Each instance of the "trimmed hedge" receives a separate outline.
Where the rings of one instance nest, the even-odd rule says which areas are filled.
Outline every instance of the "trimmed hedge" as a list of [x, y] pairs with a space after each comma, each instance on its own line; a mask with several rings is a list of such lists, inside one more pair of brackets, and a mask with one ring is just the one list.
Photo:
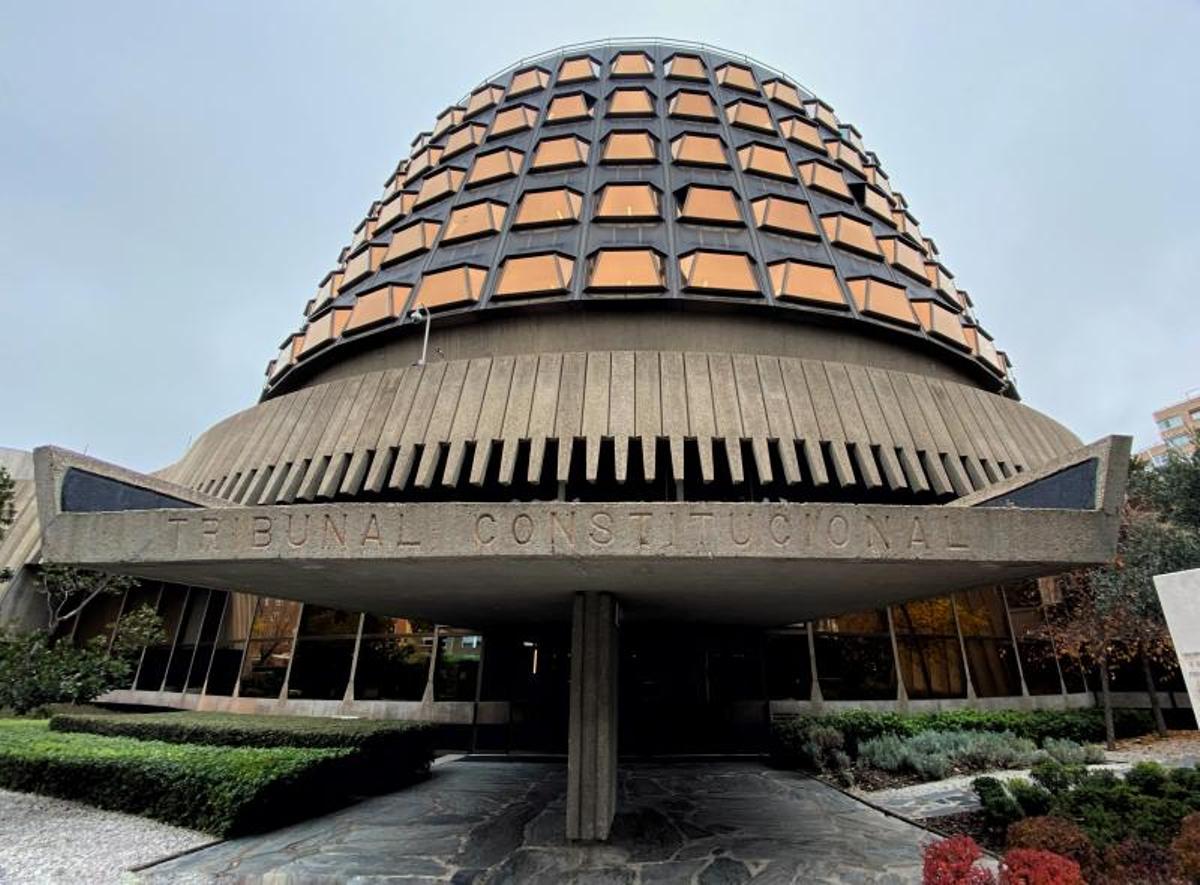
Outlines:
[[354, 749], [347, 747], [283, 747], [261, 748], [194, 745], [51, 731], [46, 720], [0, 720], [0, 787], [82, 801], [101, 808], [141, 815], [223, 837], [265, 830], [323, 813], [348, 802], [361, 782], [361, 766]]

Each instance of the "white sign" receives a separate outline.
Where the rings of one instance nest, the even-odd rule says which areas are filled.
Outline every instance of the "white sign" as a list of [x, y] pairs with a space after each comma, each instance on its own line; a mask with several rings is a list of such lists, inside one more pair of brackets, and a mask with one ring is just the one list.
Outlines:
[[1155, 576], [1154, 581], [1183, 675], [1193, 710], [1200, 719], [1200, 569]]

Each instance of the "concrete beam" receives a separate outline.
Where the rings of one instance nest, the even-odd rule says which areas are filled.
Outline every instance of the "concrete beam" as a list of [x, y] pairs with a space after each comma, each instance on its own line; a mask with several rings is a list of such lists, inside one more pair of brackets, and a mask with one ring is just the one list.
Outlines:
[[610, 593], [576, 593], [573, 608], [568, 756], [567, 839], [581, 841], [602, 841], [607, 840], [615, 813], [617, 776], [618, 648], [617, 605]]

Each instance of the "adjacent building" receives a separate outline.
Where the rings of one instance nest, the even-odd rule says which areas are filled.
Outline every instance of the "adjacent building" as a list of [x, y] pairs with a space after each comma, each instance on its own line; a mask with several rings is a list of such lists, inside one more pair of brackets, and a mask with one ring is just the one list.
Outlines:
[[1148, 459], [1156, 466], [1164, 466], [1172, 455], [1189, 456], [1194, 454], [1196, 434], [1200, 432], [1200, 394], [1154, 412], [1153, 417], [1162, 442], [1151, 446], [1139, 453], [1139, 457]]

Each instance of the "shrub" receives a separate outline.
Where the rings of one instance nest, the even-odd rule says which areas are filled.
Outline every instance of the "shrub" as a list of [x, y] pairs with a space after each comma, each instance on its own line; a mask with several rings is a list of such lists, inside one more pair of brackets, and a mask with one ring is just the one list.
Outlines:
[[825, 773], [831, 772], [847, 778], [852, 763], [850, 757], [844, 750], [844, 737], [840, 730], [811, 717], [800, 717], [777, 727], [773, 733], [774, 743], [773, 755], [777, 761], [790, 767]]
[[1051, 816], [1037, 816], [1014, 822], [1007, 828], [1006, 845], [1009, 849], [1031, 849], [1053, 853], [1071, 859], [1090, 879], [1095, 874], [1097, 854], [1094, 846], [1084, 831], [1070, 821]]
[[1021, 809], [999, 780], [993, 777], [986, 776], [973, 779], [972, 787], [979, 799], [988, 824], [997, 828], [1007, 827], [1010, 823], [1021, 819], [1022, 815]]
[[1193, 812], [1185, 817], [1181, 823], [1180, 833], [1171, 843], [1172, 851], [1179, 871], [1193, 881], [1200, 879], [1200, 813]]
[[1086, 769], [1081, 766], [1067, 766], [1053, 759], [1046, 759], [1038, 762], [1033, 765], [1030, 772], [1032, 780], [1054, 796], [1069, 789], [1086, 773]]
[[1001, 862], [999, 882], [1003, 885], [1086, 885], [1079, 866], [1072, 860], [1047, 851], [1035, 849], [1016, 849], [1006, 852]]
[[44, 632], [0, 635], [0, 709], [9, 709], [20, 715], [36, 711], [47, 705], [61, 703], [82, 704], [111, 689], [128, 684], [132, 670], [127, 658], [107, 655], [104, 639], [93, 641], [77, 647], [66, 641], [52, 642]]
[[1006, 787], [1009, 793], [1020, 808], [1023, 815], [1027, 817], [1038, 817], [1048, 813], [1052, 799], [1052, 795], [1042, 787], [1022, 778], [1008, 780]]
[[1178, 868], [1171, 851], [1163, 846], [1137, 839], [1127, 839], [1106, 849], [1103, 856], [1103, 870], [1091, 879], [1099, 885], [1123, 885], [1130, 882], [1139, 885], [1170, 885], [1180, 881]]
[[1165, 795], [1168, 782], [1168, 772], [1161, 764], [1151, 761], [1137, 763], [1125, 774], [1125, 783], [1135, 791], [1151, 796], [1161, 796]]
[[0, 720], [0, 787], [82, 801], [102, 808], [147, 816], [173, 824], [224, 836], [267, 829], [324, 812], [345, 803], [362, 783], [353, 764], [354, 750], [347, 748], [253, 748], [186, 745], [50, 731], [44, 721]]
[[910, 771], [927, 780], [943, 779], [954, 770], [975, 771], [1006, 767], [1019, 767], [1029, 763], [1037, 751], [1031, 741], [1005, 733], [945, 732], [929, 731], [906, 737], [885, 735], [867, 740], [860, 745], [859, 763], [889, 771]]
[[1065, 765], [1075, 765], [1096, 764], [1104, 761], [1104, 749], [1096, 745], [1083, 746], [1073, 740], [1048, 737], [1043, 742], [1042, 747], [1052, 759]]
[[982, 856], [982, 850], [970, 836], [959, 835], [931, 843], [925, 847], [923, 854], [923, 885], [994, 885], [994, 878], [989, 870], [975, 865]]

